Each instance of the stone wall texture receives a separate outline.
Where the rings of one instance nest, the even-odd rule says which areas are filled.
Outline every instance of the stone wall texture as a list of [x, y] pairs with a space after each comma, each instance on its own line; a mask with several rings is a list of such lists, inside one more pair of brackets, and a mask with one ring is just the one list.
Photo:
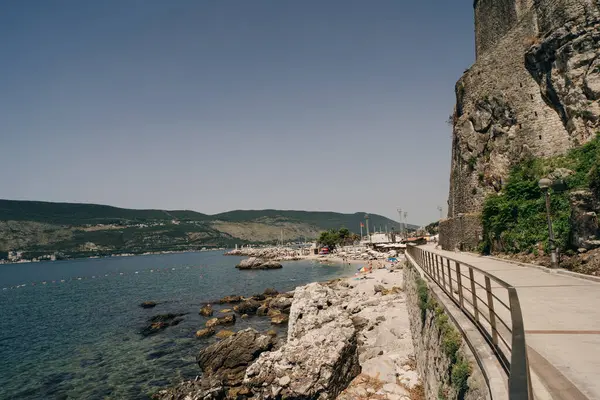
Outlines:
[[[458, 228], [455, 221], [459, 214], [480, 213], [486, 196], [501, 191], [512, 166], [528, 157], [548, 157], [563, 154], [569, 149], [588, 142], [600, 128], [600, 0], [478, 0], [474, 3], [477, 56], [476, 62], [456, 84], [456, 104], [454, 112], [451, 171], [448, 204], [448, 232], [455, 233]], [[440, 233], [440, 242], [450, 242]]]
[[[424, 319], [422, 317], [417, 290], [417, 279], [421, 276], [413, 266], [404, 268], [405, 277], [404, 288], [407, 298], [407, 307], [409, 314], [411, 331], [414, 345], [418, 372], [423, 381], [426, 399], [434, 399], [443, 398], [452, 399], [456, 398], [456, 390], [452, 387], [449, 376], [450, 362], [443, 349], [441, 328], [436, 325], [434, 312], [428, 310]], [[472, 368], [471, 375], [467, 381], [469, 388], [462, 399], [468, 400], [486, 400], [491, 398], [485, 379], [468, 346], [464, 341], [458, 352], [469, 361]], [[440, 393], [445, 393], [444, 397], [440, 397]]]
[[442, 220], [439, 228], [440, 238], [439, 243], [443, 250], [450, 250], [473, 251], [477, 249], [478, 245], [482, 238], [483, 233], [483, 229], [481, 225], [481, 218], [480, 214], [466, 214], [459, 217]]

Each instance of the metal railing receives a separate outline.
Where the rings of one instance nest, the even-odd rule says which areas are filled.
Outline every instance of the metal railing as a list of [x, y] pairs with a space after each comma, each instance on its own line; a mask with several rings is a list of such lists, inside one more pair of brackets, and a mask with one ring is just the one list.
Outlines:
[[476, 326], [491, 347], [509, 378], [509, 400], [533, 400], [522, 313], [516, 289], [502, 280], [484, 271], [466, 263], [428, 251], [409, 244], [406, 251], [419, 266], [446, 294]]

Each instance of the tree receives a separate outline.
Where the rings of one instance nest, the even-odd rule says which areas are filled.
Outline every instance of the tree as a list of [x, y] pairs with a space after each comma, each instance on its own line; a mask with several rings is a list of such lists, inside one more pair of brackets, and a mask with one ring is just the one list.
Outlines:
[[321, 233], [317, 241], [320, 245], [329, 247], [330, 251], [334, 250], [337, 245], [340, 241], [340, 237], [339, 232], [334, 229], [322, 232]]

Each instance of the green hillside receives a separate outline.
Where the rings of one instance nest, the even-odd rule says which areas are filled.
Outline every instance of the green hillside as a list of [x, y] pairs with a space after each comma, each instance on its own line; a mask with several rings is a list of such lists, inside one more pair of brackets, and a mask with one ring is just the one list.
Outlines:
[[[364, 217], [366, 213], [362, 212], [351, 214], [345, 214], [333, 212], [279, 210], [267, 209], [265, 210], [238, 210], [212, 215], [211, 218], [225, 221], [236, 222], [242, 222], [258, 220], [266, 218], [273, 219], [289, 220], [311, 224], [325, 230], [328, 229], [338, 229], [343, 226], [356, 233], [360, 233], [360, 223], [365, 221]], [[398, 229], [399, 225], [397, 222], [377, 214], [369, 214], [369, 223], [370, 227], [382, 227], [385, 229], [386, 224], [390, 228]], [[409, 224], [408, 227], [415, 230], [417, 227]]]
[[[26, 251], [31, 257], [54, 253], [62, 253], [71, 257], [112, 254], [122, 252], [140, 253], [154, 251], [181, 250], [192, 250], [204, 247], [231, 247], [236, 244], [259, 243], [275, 243], [284, 235], [286, 241], [303, 240], [316, 238], [320, 231], [345, 227], [356, 233], [360, 233], [360, 223], [364, 221], [365, 212], [346, 214], [339, 213], [284, 210], [239, 210], [213, 215], [184, 210], [142, 210], [126, 209], [102, 205], [71, 203], [58, 203], [35, 201], [0, 200], [0, 252], [15, 250]], [[382, 228], [399, 229], [398, 223], [380, 215], [369, 213], [369, 224], [372, 230]]]
[[210, 219], [207, 215], [192, 211], [138, 210], [113, 207], [104, 205], [73, 203], [60, 203], [36, 201], [4, 200], [0, 200], [0, 220], [27, 221], [64, 225], [74, 225], [78, 226], [85, 225], [107, 224], [125, 222], [138, 222], [180, 219], [200, 221]]

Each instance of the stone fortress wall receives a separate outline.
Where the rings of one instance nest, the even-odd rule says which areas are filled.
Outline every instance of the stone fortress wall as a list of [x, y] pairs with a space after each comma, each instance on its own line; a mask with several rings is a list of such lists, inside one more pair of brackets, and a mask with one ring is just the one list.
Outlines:
[[[475, 0], [474, 6], [477, 59], [456, 84], [456, 105], [454, 110], [451, 172], [448, 205], [448, 219], [444, 221], [445, 231], [454, 233], [460, 230], [459, 214], [478, 214], [487, 195], [500, 192], [511, 166], [528, 156], [543, 157], [558, 155], [589, 140], [598, 130], [600, 123], [600, 63], [597, 59], [600, 39], [600, 0]], [[481, 230], [470, 226], [470, 232], [464, 232], [452, 238], [441, 238], [444, 248], [452, 250], [458, 247], [469, 248], [478, 241]]]

